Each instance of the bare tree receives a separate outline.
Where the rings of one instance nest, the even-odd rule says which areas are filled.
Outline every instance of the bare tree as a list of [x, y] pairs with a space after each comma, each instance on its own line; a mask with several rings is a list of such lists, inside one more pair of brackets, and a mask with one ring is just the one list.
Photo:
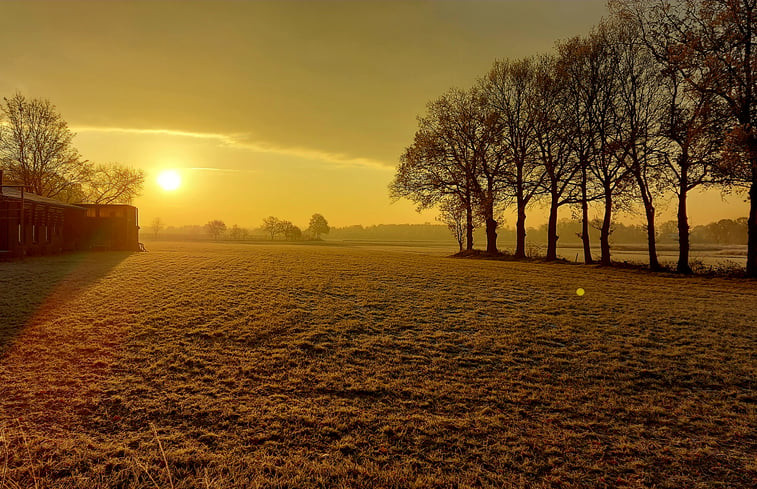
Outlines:
[[464, 203], [466, 212], [466, 247], [469, 251], [473, 248], [473, 207], [477, 183], [477, 168], [475, 156], [477, 142], [470, 139], [475, 137], [477, 120], [473, 115], [476, 102], [470, 92], [454, 89], [428, 104], [426, 116], [417, 118], [419, 127], [415, 135], [413, 144], [407, 148], [401, 157], [394, 179], [390, 185], [390, 194], [394, 199], [407, 198], [415, 202], [419, 210], [432, 207], [448, 196], [456, 196]]
[[0, 127], [0, 166], [5, 170], [7, 178], [24, 187], [29, 191], [47, 197], [75, 200], [81, 196], [81, 187], [86, 181], [89, 171], [89, 164], [82, 160], [78, 152], [72, 145], [73, 134], [53, 104], [43, 99], [28, 99], [17, 92], [12, 98], [4, 98], [0, 109], [5, 120]]
[[451, 196], [443, 200], [439, 206], [439, 215], [436, 219], [446, 225], [453, 235], [459, 246], [459, 251], [462, 252], [466, 233], [466, 208], [465, 203], [455, 196]]
[[151, 231], [152, 231], [154, 239], [157, 239], [160, 232], [164, 229], [165, 225], [160, 217], [155, 217], [152, 221], [150, 227]]
[[487, 254], [497, 254], [497, 229], [499, 224], [495, 217], [497, 208], [504, 204], [508, 197], [507, 193], [510, 189], [511, 179], [508, 173], [507, 148], [504, 144], [504, 119], [489, 100], [488, 80], [484, 79], [470, 91], [471, 103], [467, 117], [473, 122], [468, 128], [470, 144], [475, 165], [477, 178], [473, 180], [474, 195], [485, 227], [487, 242]]
[[281, 221], [277, 218], [273, 216], [269, 216], [263, 220], [263, 224], [261, 228], [263, 230], [269, 234], [271, 240], [274, 240], [276, 235], [280, 232], [281, 226]]
[[309, 223], [308, 232], [317, 239], [320, 239], [320, 234], [328, 234], [330, 230], [327, 220], [321, 214], [315, 213], [311, 218]]
[[655, 0], [617, 0], [610, 3], [614, 13], [625, 21], [632, 23], [640, 30], [644, 43], [659, 65], [659, 75], [657, 82], [662, 92], [663, 106], [659, 114], [659, 132], [666, 142], [657, 152], [662, 170], [659, 174], [660, 182], [675, 194], [677, 199], [677, 227], [679, 247], [677, 272], [687, 274], [692, 273], [689, 261], [690, 239], [687, 206], [689, 192], [697, 187], [711, 185], [717, 181], [714, 174], [721, 154], [727, 112], [723, 102], [711, 92], [692, 89], [687, 83], [681, 65], [686, 63], [679, 54], [676, 36], [664, 27], [667, 16], [661, 8], [663, 4]]
[[592, 79], [588, 83], [598, 82], [594, 104], [588, 108], [591, 112], [590, 120], [593, 125], [592, 131], [596, 136], [588, 169], [597, 186], [603, 202], [604, 212], [600, 227], [600, 237], [601, 265], [611, 265], [610, 238], [612, 230], [612, 215], [615, 208], [623, 205], [622, 197], [627, 197], [630, 185], [629, 172], [625, 161], [628, 151], [626, 142], [622, 117], [619, 113], [621, 52], [617, 43], [613, 41], [613, 26], [607, 23], [601, 23], [589, 36], [593, 54], [588, 60]]
[[6, 123], [0, 126], [0, 168], [4, 169], [9, 179], [25, 187], [27, 191], [69, 202], [88, 202], [98, 204], [129, 203], [140, 194], [144, 181], [144, 171], [117, 164], [95, 165], [82, 159], [78, 152], [72, 145], [73, 134], [55, 107], [46, 99], [29, 99], [18, 93], [10, 98], [4, 98], [0, 107]]
[[547, 231], [548, 242], [546, 258], [549, 261], [557, 259], [557, 233], [558, 211], [561, 206], [575, 202], [571, 192], [575, 186], [574, 179], [580, 167], [572, 156], [571, 145], [574, 135], [570, 125], [570, 111], [571, 107], [566, 89], [567, 80], [564, 72], [557, 69], [558, 60], [552, 56], [542, 56], [536, 64], [536, 79], [531, 103], [536, 113], [534, 120], [536, 141], [540, 162], [544, 170], [543, 186], [549, 199], [549, 215]]
[[590, 228], [589, 203], [597, 197], [589, 169], [597, 146], [598, 133], [594, 107], [597, 102], [603, 81], [599, 67], [604, 48], [595, 38], [575, 37], [558, 44], [558, 56], [557, 70], [564, 83], [567, 109], [566, 122], [571, 151], [578, 167], [577, 178], [577, 199], [581, 212], [581, 238], [583, 247], [584, 263], [589, 264], [594, 262], [591, 252], [589, 228]]
[[507, 164], [502, 172], [506, 174], [517, 211], [515, 257], [525, 258], [526, 220], [526, 209], [532, 199], [542, 188], [541, 184], [544, 177], [543, 169], [538, 163], [534, 121], [536, 113], [531, 104], [535, 80], [534, 59], [528, 58], [515, 61], [505, 60], [496, 62], [486, 77], [485, 89], [491, 106], [501, 119], [503, 157]]
[[92, 166], [85, 183], [86, 201], [97, 204], [111, 204], [115, 203], [130, 204], [141, 192], [145, 178], [144, 171], [140, 169], [136, 169], [113, 163], [115, 164], [101, 164]]
[[650, 270], [657, 271], [661, 269], [656, 252], [655, 203], [666, 189], [662, 177], [663, 169], [657, 156], [663, 144], [659, 128], [660, 119], [664, 109], [664, 93], [660, 67], [642, 39], [641, 31], [637, 25], [617, 16], [610, 32], [610, 38], [615, 54], [612, 58], [617, 61], [615, 78], [617, 99], [615, 106], [620, 142], [620, 147], [613, 154], [626, 169], [635, 182], [637, 191], [641, 200], [646, 218], [647, 239]]
[[757, 277], [757, 92], [756, 82], [757, 56], [755, 45], [757, 22], [757, 0], [650, 0], [649, 15], [644, 19], [649, 30], [665, 38], [677, 62], [674, 66], [686, 82], [687, 86], [703, 95], [712, 94], [724, 103], [731, 119], [727, 131], [721, 170], [731, 183], [743, 185], [749, 192], [750, 211], [747, 223], [748, 235], [747, 276]]
[[229, 237], [233, 240], [242, 240], [246, 239], [248, 233], [246, 229], [242, 228], [235, 224], [229, 229]]
[[205, 226], [205, 230], [214, 240], [218, 240], [221, 235], [226, 231], [226, 226], [224, 222], [220, 220], [213, 220], [208, 222]]
[[280, 224], [281, 234], [283, 234], [286, 239], [292, 241], [300, 240], [302, 237], [302, 232], [300, 228], [289, 221], [282, 221], [278, 224]]

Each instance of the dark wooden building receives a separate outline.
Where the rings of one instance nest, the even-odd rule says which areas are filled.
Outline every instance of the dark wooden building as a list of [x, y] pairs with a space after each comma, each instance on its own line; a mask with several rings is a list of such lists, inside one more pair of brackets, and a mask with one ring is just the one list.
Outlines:
[[31, 255], [52, 254], [71, 251], [96, 250], [110, 250], [139, 251], [138, 232], [138, 209], [129, 205], [69, 204], [23, 191], [22, 187], [3, 185], [0, 179], [0, 258], [15, 258]]
[[83, 230], [80, 234], [85, 237], [85, 245], [90, 249], [99, 249], [133, 251], [139, 251], [139, 242], [138, 209], [132, 205], [114, 204], [77, 204], [86, 211], [83, 221]]
[[0, 186], [0, 256], [18, 257], [28, 255], [35, 255], [57, 253], [79, 249], [76, 238], [64, 224], [84, 217], [85, 212], [82, 208], [55, 200], [24, 192], [20, 188]]

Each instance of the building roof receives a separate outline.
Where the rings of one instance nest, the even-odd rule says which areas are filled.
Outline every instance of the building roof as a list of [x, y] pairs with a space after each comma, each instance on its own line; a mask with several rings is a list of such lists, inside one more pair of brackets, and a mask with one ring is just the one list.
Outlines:
[[[23, 192], [23, 199], [27, 201], [60, 207], [79, 209], [83, 209], [82, 207], [75, 205], [66, 203], [55, 199], [42, 196], [28, 192]], [[21, 190], [16, 187], [1, 186], [0, 189], [0, 199], [7, 198], [17, 200], [21, 200]]]
[[104, 204], [84, 203], [75, 204], [81, 208], [99, 207], [101, 208], [112, 207], [136, 208], [135, 206], [128, 204]]

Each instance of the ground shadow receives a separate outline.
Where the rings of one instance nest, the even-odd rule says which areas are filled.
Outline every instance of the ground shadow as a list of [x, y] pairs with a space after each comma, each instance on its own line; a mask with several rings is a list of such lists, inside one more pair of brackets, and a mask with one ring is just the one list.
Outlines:
[[54, 256], [30, 258], [20, 261], [0, 262], [0, 356], [2, 356], [13, 341], [36, 314], [43, 311], [47, 303], [54, 297], [56, 303], [73, 299], [91, 284], [104, 276], [132, 253], [130, 252], [92, 252], [90, 253], [77, 253]]

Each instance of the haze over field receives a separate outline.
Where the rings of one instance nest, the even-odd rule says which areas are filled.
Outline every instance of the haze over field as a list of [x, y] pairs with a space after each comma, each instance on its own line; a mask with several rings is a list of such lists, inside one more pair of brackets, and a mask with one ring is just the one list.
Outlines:
[[[245, 226], [258, 225], [262, 218], [273, 214], [304, 222], [315, 210], [328, 216], [332, 225], [427, 222], [434, 220], [434, 210], [417, 215], [412, 204], [404, 200], [391, 204], [386, 191], [401, 153], [412, 141], [417, 119], [427, 101], [453, 86], [468, 86], [488, 69], [495, 58], [520, 57], [550, 50], [556, 40], [588, 32], [607, 12], [604, 0], [532, 0], [491, 2], [210, 2], [1, 2], [0, 7], [0, 43], [13, 47], [23, 38], [23, 49], [4, 49], [0, 56], [0, 95], [9, 96], [18, 90], [30, 97], [50, 98], [77, 134], [74, 142], [83, 155], [95, 161], [118, 161], [147, 171], [144, 195], [136, 200], [143, 224], [158, 216], [172, 225], [199, 224], [218, 218]], [[742, 197], [730, 196], [726, 205], [714, 191], [690, 200], [692, 225], [747, 215]], [[173, 168], [181, 175], [182, 186], [171, 192], [158, 185], [159, 174]], [[545, 213], [533, 209], [529, 216], [531, 226], [545, 221]], [[672, 219], [675, 207], [672, 203], [662, 214]], [[638, 222], [641, 216], [624, 216]]]

